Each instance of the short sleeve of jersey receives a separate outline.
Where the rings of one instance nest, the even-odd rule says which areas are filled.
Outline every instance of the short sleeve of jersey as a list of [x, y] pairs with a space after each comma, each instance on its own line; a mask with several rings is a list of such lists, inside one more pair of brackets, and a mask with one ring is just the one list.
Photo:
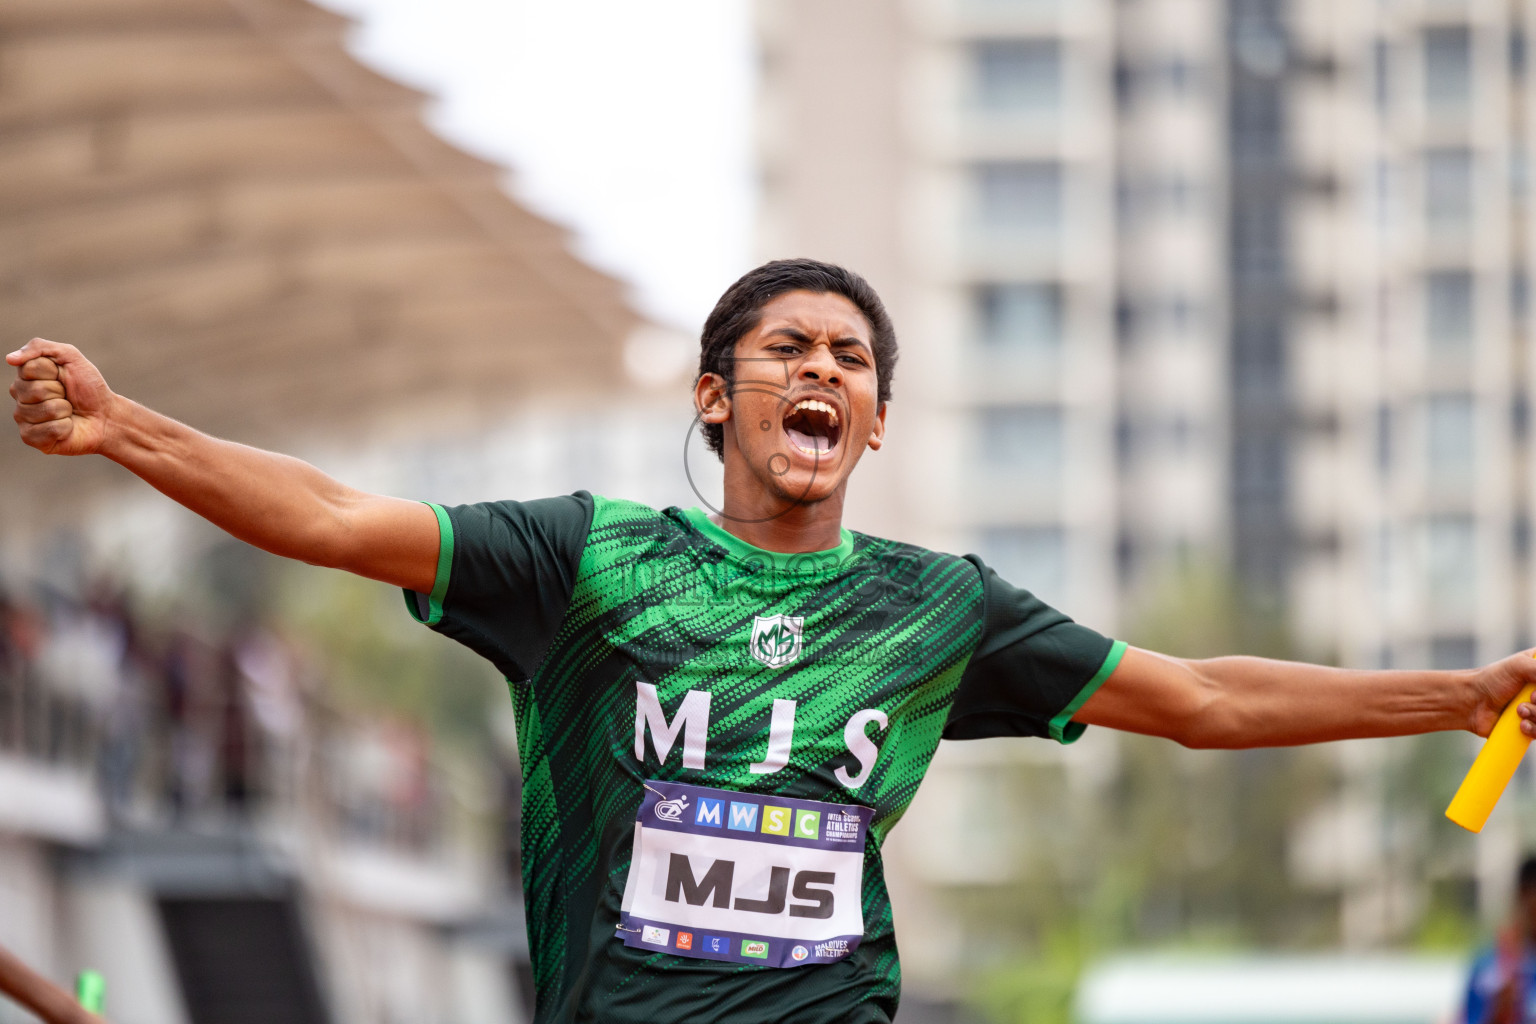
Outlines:
[[430, 504], [438, 518], [440, 537], [439, 560], [432, 594], [405, 591], [406, 604], [415, 619], [462, 643], [491, 662], [509, 681], [518, 682], [532, 678], [560, 627], [568, 607], [594, 513], [594, 500], [588, 492], [580, 491], [570, 495], [524, 502], [504, 501], [446, 507]]
[[975, 556], [966, 556], [981, 573], [983, 588], [983, 634], [957, 688], [943, 734], [945, 739], [974, 739], [1004, 736], [1039, 736], [1069, 744], [1081, 735], [1086, 726], [1071, 721], [1071, 717], [1111, 674], [1123, 655], [1125, 646], [1073, 621], [1029, 592], [1010, 585]]

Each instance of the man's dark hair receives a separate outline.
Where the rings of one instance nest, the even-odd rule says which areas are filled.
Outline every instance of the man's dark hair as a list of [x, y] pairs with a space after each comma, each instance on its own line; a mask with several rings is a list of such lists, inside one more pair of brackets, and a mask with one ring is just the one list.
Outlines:
[[[855, 305], [869, 323], [878, 385], [877, 399], [882, 403], [889, 400], [898, 350], [894, 327], [879, 296], [863, 277], [842, 267], [809, 259], [785, 259], [768, 262], [743, 275], [725, 291], [706, 320], [700, 339], [701, 353], [697, 380], [709, 373], [719, 374], [729, 383], [735, 383], [734, 354], [736, 342], [759, 325], [762, 308], [777, 296], [794, 291], [842, 295]], [[702, 423], [702, 433], [708, 448], [723, 460], [723, 425]]]

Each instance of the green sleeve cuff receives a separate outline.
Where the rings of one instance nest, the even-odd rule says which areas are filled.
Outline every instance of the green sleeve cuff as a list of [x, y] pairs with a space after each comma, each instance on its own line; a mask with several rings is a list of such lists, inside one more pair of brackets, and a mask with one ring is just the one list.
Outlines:
[[409, 612], [418, 621], [429, 626], [435, 625], [442, 620], [444, 612], [443, 604], [448, 587], [454, 552], [454, 534], [451, 520], [443, 507], [432, 502], [425, 502], [434, 512], [438, 521], [440, 540], [436, 571], [433, 588], [428, 598], [427, 614], [424, 618], [419, 607], [418, 595], [408, 590], [404, 595]]
[[1075, 698], [1049, 722], [1050, 736], [1064, 745], [1074, 742], [1086, 731], [1086, 725], [1072, 721], [1072, 717], [1111, 675], [1124, 656], [1127, 646], [1124, 641], [1115, 641], [1098, 670], [1079, 692]]

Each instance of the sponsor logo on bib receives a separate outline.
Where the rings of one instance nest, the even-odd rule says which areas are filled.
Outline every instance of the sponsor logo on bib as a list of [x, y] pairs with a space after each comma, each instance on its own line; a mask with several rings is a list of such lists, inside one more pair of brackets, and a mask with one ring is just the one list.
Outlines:
[[659, 945], [667, 945], [669, 940], [670, 930], [653, 926], [645, 926], [643, 929], [642, 938], [642, 942]]
[[753, 631], [749, 643], [749, 652], [754, 659], [770, 668], [779, 668], [791, 664], [799, 658], [802, 650], [802, 639], [803, 617], [778, 615], [754, 617]]
[[809, 952], [805, 946], [796, 944], [791, 951], [791, 957], [796, 961], [803, 961], [809, 956]]
[[654, 809], [655, 816], [663, 821], [674, 822], [682, 821], [687, 805], [687, 796], [685, 795], [674, 799], [658, 802]]
[[769, 943], [761, 940], [741, 940], [741, 955], [747, 957], [766, 959], [769, 953]]

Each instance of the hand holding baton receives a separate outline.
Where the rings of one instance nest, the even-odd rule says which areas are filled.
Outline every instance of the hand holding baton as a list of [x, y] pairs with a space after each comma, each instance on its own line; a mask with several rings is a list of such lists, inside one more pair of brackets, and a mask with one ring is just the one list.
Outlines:
[[1536, 684], [1524, 686], [1519, 694], [1506, 705], [1445, 813], [1447, 818], [1475, 834], [1482, 830], [1490, 813], [1518, 767], [1531, 739], [1522, 733], [1517, 709], [1520, 704], [1531, 701]]

